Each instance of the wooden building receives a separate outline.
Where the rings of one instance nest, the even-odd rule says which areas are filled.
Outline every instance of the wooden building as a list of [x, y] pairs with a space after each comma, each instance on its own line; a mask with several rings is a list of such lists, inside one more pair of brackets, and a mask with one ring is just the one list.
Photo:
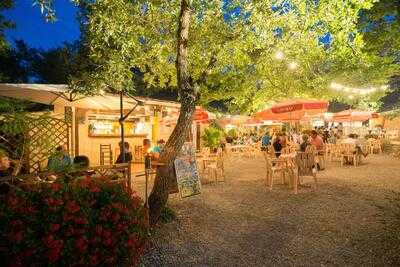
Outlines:
[[[53, 106], [52, 116], [64, 119], [68, 126], [68, 138], [64, 139], [69, 148], [72, 155], [84, 155], [89, 157], [91, 165], [106, 164], [114, 162], [120, 152], [118, 144], [121, 140], [120, 113], [120, 95], [107, 93], [94, 96], [84, 96], [71, 92], [66, 85], [24, 84], [0, 84], [0, 96], [26, 100]], [[142, 162], [142, 145], [145, 138], [152, 140], [153, 145], [160, 139], [167, 140], [175, 126], [179, 114], [180, 104], [176, 102], [139, 97], [123, 96], [122, 101], [124, 114], [131, 112], [124, 122], [124, 133], [125, 139], [130, 145], [131, 151], [134, 156], [134, 161]], [[198, 108], [195, 115], [191, 138], [195, 144], [200, 141], [201, 128], [203, 123], [207, 122], [207, 112]]]

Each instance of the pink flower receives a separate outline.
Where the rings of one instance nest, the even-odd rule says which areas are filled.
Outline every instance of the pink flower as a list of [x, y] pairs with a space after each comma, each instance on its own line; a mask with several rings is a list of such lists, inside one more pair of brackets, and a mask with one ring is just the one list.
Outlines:
[[87, 240], [84, 238], [82, 237], [76, 240], [75, 241], [75, 246], [78, 251], [82, 252], [86, 251], [88, 244], [87, 245]]
[[66, 208], [69, 212], [74, 213], [78, 212], [80, 209], [80, 208], [76, 203], [75, 201], [72, 201], [67, 203]]
[[50, 230], [51, 232], [55, 232], [59, 230], [60, 228], [60, 224], [50, 224]]

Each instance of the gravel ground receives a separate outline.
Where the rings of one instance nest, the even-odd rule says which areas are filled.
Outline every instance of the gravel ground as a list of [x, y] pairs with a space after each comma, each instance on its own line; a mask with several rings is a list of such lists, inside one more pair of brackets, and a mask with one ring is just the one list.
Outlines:
[[[319, 188], [316, 192], [309, 188], [302, 188], [296, 196], [286, 186], [277, 185], [272, 192], [266, 189], [264, 177], [265, 170], [263, 158], [230, 160], [226, 164], [226, 174], [227, 178], [225, 183], [203, 185], [201, 195], [181, 200], [175, 196], [170, 199], [169, 206], [176, 211], [177, 219], [156, 229], [152, 237], [152, 247], [142, 261], [142, 266], [387, 266], [400, 265], [400, 261], [396, 257], [399, 253], [391, 247], [386, 238], [389, 232], [382, 221], [383, 215], [381, 207], [388, 207], [396, 192], [400, 192], [400, 167], [397, 161], [386, 155], [372, 155], [359, 167], [340, 167], [338, 163], [330, 163], [325, 171], [319, 173]], [[304, 183], [312, 183], [311, 179], [305, 178]]]

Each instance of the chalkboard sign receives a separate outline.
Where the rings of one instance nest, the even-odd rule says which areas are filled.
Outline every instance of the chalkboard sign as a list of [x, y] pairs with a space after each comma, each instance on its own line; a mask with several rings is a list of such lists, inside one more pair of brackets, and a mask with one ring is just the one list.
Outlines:
[[178, 186], [179, 191], [182, 198], [191, 196], [196, 195], [201, 193], [201, 186], [200, 179], [197, 167], [195, 155], [195, 151], [192, 142], [186, 142], [182, 148], [180, 153], [174, 162], [175, 166], [176, 175]]

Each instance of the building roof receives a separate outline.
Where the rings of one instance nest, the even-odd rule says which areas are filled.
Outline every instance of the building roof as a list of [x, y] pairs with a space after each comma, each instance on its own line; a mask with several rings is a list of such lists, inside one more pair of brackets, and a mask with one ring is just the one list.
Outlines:
[[[117, 95], [108, 93], [101, 95], [87, 96], [75, 93], [69, 89], [67, 85], [61, 84], [56, 85], [54, 84], [18, 84], [0, 83], [0, 96], [8, 97], [23, 100], [50, 105], [55, 105], [70, 106], [79, 108], [101, 110], [114, 111], [120, 109], [120, 97]], [[146, 105], [156, 105], [179, 108], [180, 104], [176, 102], [140, 97], [135, 97], [135, 99], [129, 97], [125, 97], [123, 103], [125, 109], [132, 109], [140, 100]]]

